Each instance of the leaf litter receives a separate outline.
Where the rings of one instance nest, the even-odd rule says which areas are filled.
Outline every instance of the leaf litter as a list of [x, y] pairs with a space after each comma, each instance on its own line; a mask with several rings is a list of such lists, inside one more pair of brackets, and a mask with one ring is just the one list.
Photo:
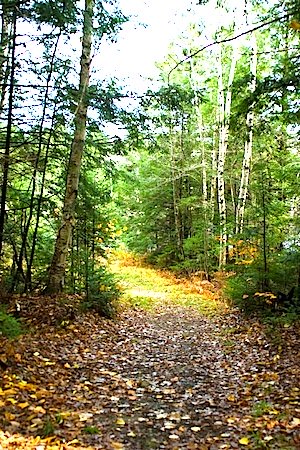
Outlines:
[[[90, 314], [72, 314], [72, 320], [49, 321], [49, 316], [43, 321], [40, 313], [28, 312], [27, 318], [34, 330], [11, 343], [2, 338], [2, 358], [5, 363], [0, 384], [0, 449], [67, 449], [202, 449], [300, 449], [300, 415], [299, 330], [295, 326], [283, 327], [278, 336], [271, 335], [260, 322], [245, 319], [236, 311], [223, 308], [220, 313], [205, 315], [193, 306], [168, 300], [165, 292], [153, 297], [154, 308], [145, 310], [136, 306], [125, 309], [115, 321], [108, 321]], [[167, 290], [171, 295], [172, 278], [157, 272], [167, 286]], [[149, 286], [136, 286], [137, 289], [149, 291]], [[215, 289], [210, 292], [210, 301], [214, 301]], [[184, 283], [176, 280], [177, 290]], [[203, 290], [197, 301], [203, 301]]]

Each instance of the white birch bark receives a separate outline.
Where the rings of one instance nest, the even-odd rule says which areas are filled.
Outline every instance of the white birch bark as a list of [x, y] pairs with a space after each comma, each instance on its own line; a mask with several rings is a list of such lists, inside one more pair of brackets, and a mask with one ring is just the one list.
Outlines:
[[228, 144], [229, 122], [231, 109], [232, 91], [232, 87], [239, 51], [238, 42], [235, 41], [232, 50], [232, 56], [225, 96], [225, 91], [223, 78], [222, 57], [222, 48], [220, 43], [218, 46], [217, 68], [218, 72], [218, 98], [219, 120], [219, 140], [217, 164], [217, 180], [218, 202], [219, 213], [220, 235], [219, 267], [223, 267], [226, 263], [227, 257], [227, 217], [225, 191], [225, 180], [224, 175], [226, 156]]
[[[197, 92], [198, 91], [197, 74], [192, 60], [190, 63], [190, 83], [192, 88], [194, 92], [195, 100], [195, 107], [197, 127], [197, 131], [199, 140], [201, 164], [202, 186], [202, 201], [204, 225], [203, 230], [203, 240], [204, 262], [204, 269], [208, 278], [208, 246], [209, 236], [212, 231], [213, 216], [214, 202], [212, 208], [212, 214], [208, 214], [211, 210], [208, 206], [208, 187], [207, 164], [207, 158], [205, 149], [204, 138], [204, 127], [202, 110], [201, 105], [201, 101]], [[213, 162], [213, 155], [212, 160]]]
[[[248, 110], [246, 121], [247, 131], [247, 136], [244, 147], [244, 154], [243, 161], [240, 184], [236, 215], [236, 233], [242, 233], [243, 231], [245, 209], [247, 197], [251, 167], [253, 134], [254, 110], [253, 101]], [[250, 67], [251, 80], [250, 85], [250, 92], [253, 93], [256, 87], [257, 65], [257, 45], [255, 33], [252, 33], [251, 38], [251, 48], [252, 52], [251, 56]]]
[[85, 0], [85, 4], [82, 43], [82, 51], [80, 65], [80, 78], [79, 85], [78, 102], [74, 117], [75, 127], [74, 135], [71, 150], [67, 176], [66, 189], [61, 224], [58, 232], [52, 261], [49, 273], [49, 280], [46, 293], [58, 293], [63, 289], [64, 285], [65, 272], [75, 218], [74, 216], [76, 199], [77, 197], [81, 163], [85, 142], [87, 114], [88, 105], [87, 96], [90, 75], [91, 55], [93, 28], [93, 20], [94, 0]]

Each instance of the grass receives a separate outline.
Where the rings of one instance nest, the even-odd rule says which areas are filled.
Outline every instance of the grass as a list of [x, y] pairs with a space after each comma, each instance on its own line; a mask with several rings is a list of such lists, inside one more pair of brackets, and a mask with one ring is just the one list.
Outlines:
[[111, 265], [110, 270], [118, 276], [121, 280], [121, 288], [124, 293], [121, 302], [123, 306], [140, 308], [150, 311], [162, 306], [171, 305], [193, 308], [205, 315], [210, 316], [215, 315], [225, 308], [224, 304], [218, 297], [217, 293], [208, 288], [202, 287], [199, 283], [197, 284], [186, 278], [178, 278], [170, 272], [159, 270], [148, 266], [144, 266], [135, 258], [128, 257], [128, 261], [125, 257], [123, 252], [121, 260], [118, 257], [118, 253], [111, 261]]
[[272, 404], [268, 402], [264, 401], [259, 401], [253, 405], [252, 414], [255, 417], [261, 417], [273, 410], [274, 408]]
[[93, 435], [98, 434], [100, 434], [100, 430], [95, 426], [86, 426], [83, 430], [84, 433], [87, 434]]

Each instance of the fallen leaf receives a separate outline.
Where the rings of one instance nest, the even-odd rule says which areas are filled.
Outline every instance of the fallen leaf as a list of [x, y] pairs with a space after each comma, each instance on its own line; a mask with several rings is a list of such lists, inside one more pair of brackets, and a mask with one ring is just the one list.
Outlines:
[[178, 435], [174, 434], [170, 434], [172, 435], [169, 435], [169, 439], [173, 440], [177, 440], [180, 439]]
[[131, 431], [132, 432], [127, 433], [127, 436], [130, 437], [136, 437], [136, 434], [135, 433]]
[[125, 448], [123, 444], [122, 443], [113, 441], [112, 443], [111, 441], [111, 445], [114, 450], [123, 450]]
[[240, 444], [243, 445], [248, 445], [249, 443], [249, 439], [246, 437], [242, 437], [239, 441]]
[[93, 414], [91, 413], [80, 413], [79, 416], [79, 420], [81, 421], [85, 421], [91, 418], [92, 416], [93, 418]]
[[29, 403], [27, 402], [22, 402], [24, 403], [19, 403], [16, 405], [22, 409], [24, 409], [28, 407], [29, 405]]
[[116, 420], [116, 424], [120, 426], [124, 426], [126, 423], [124, 419], [120, 417], [121, 418], [119, 418]]
[[298, 418], [294, 417], [289, 427], [291, 428], [295, 428], [299, 426], [300, 426], [300, 418]]

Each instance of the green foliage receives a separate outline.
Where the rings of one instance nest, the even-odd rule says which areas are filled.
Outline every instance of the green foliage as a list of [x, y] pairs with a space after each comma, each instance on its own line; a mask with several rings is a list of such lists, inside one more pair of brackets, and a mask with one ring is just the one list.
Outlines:
[[86, 296], [82, 303], [85, 310], [94, 310], [103, 317], [112, 318], [115, 316], [117, 309], [117, 302], [121, 295], [121, 292], [118, 286], [114, 275], [108, 272], [105, 267], [100, 267], [93, 270], [88, 276], [88, 282], [86, 288]]
[[43, 427], [40, 434], [43, 438], [54, 435], [55, 430], [55, 426], [52, 421], [49, 417], [47, 417], [43, 425]]
[[93, 435], [96, 434], [100, 434], [100, 429], [95, 426], [87, 426], [83, 428], [83, 432], [87, 434]]
[[268, 402], [264, 401], [258, 401], [260, 402], [256, 402], [253, 406], [252, 415], [255, 417], [261, 417], [266, 414], [271, 410], [274, 408], [272, 404]]
[[[273, 258], [269, 264], [270, 268], [267, 275], [269, 289], [264, 289], [265, 279], [262, 262], [259, 258], [248, 266], [240, 268], [238, 272], [228, 278], [224, 292], [226, 298], [247, 314], [255, 314], [260, 315], [265, 318], [273, 319], [279, 323], [289, 323], [299, 319], [300, 307], [298, 298], [299, 294], [299, 288], [297, 285], [297, 279], [298, 273], [292, 265], [284, 264], [281, 263], [281, 255], [278, 256]], [[291, 288], [297, 286], [292, 299], [280, 301], [279, 293], [282, 292], [286, 295], [290, 292]]]
[[10, 339], [13, 339], [17, 337], [22, 333], [22, 329], [21, 325], [18, 320], [11, 315], [6, 313], [4, 309], [0, 309], [0, 334]]

